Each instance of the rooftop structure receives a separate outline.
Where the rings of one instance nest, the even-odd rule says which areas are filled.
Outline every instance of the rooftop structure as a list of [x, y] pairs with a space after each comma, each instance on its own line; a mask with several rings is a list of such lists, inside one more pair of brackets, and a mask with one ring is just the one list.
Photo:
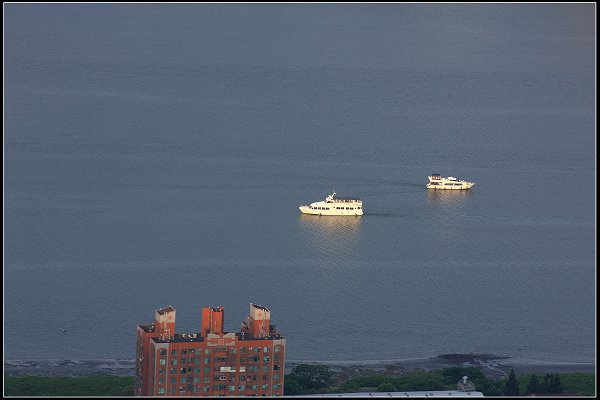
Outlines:
[[251, 304], [249, 316], [244, 319], [240, 332], [224, 332], [224, 307], [205, 307], [201, 309], [200, 333], [175, 333], [175, 309], [170, 306], [156, 310], [154, 324], [137, 324], [136, 359], [136, 376], [134, 386], [134, 396], [283, 396], [285, 339], [270, 322], [270, 312], [267, 307]]
[[484, 397], [483, 393], [475, 391], [471, 391], [467, 392], [455, 390], [449, 391], [421, 391], [399, 392], [372, 392], [342, 393], [321, 394], [309, 395], [302, 395], [302, 397], [312, 397], [310, 398], [319, 397], [352, 397], [371, 398], [375, 397], [379, 398], [386, 397], [443, 397], [447, 398], [450, 397]]

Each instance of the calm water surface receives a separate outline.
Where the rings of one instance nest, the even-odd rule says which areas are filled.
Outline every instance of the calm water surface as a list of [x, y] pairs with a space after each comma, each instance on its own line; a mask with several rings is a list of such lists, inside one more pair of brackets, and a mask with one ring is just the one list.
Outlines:
[[[554, 361], [594, 362], [595, 358], [595, 4], [376, 4], [132, 5], [8, 4], [5, 8], [4, 207], [4, 358], [133, 358], [136, 324], [152, 322], [154, 309], [171, 304], [177, 309], [177, 331], [199, 331], [201, 306], [225, 306], [225, 329], [237, 331], [251, 301], [271, 308], [272, 320], [287, 338], [289, 360], [368, 360], [423, 357], [444, 353], [478, 352]], [[335, 190], [341, 196], [361, 196], [366, 215], [355, 218], [301, 216], [298, 204], [321, 200]], [[432, 172], [476, 181], [473, 191], [444, 193], [427, 191], [425, 183]]]

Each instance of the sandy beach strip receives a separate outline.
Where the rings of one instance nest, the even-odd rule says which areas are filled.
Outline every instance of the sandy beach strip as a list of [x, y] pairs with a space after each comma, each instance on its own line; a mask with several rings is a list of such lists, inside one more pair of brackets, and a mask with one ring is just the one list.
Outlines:
[[[551, 362], [508, 357], [502, 357], [484, 354], [450, 354], [427, 358], [404, 359], [398, 360], [376, 360], [352, 361], [326, 360], [322, 361], [304, 360], [286, 360], [285, 372], [289, 373], [297, 365], [303, 363], [328, 365], [340, 378], [363, 375], [401, 375], [414, 370], [431, 371], [450, 367], [465, 366], [482, 367], [482, 372], [490, 378], [497, 379], [505, 377], [513, 368], [518, 375], [534, 373], [575, 373], [579, 372], [596, 373], [596, 363]], [[69, 376], [93, 376], [98, 375], [135, 376], [135, 359], [39, 359], [35, 360], [4, 360], [4, 376], [46, 376], [50, 377]]]

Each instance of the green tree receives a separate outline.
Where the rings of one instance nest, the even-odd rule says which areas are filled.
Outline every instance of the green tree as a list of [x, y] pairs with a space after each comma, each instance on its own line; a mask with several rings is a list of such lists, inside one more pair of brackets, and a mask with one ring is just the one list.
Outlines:
[[385, 382], [378, 385], [377, 390], [379, 392], [394, 392], [396, 391], [396, 387], [391, 383], [389, 382]]
[[550, 378], [550, 383], [551, 393], [562, 393], [562, 388], [560, 380], [558, 373], [554, 373], [556, 374]]
[[320, 364], [313, 365], [307, 364], [298, 364], [288, 376], [298, 382], [303, 389], [321, 389], [333, 385], [334, 381], [333, 373], [328, 366]]
[[294, 379], [286, 375], [284, 381], [284, 395], [296, 395], [301, 394], [302, 390], [302, 388], [300, 384]]
[[551, 393], [552, 388], [551, 385], [551, 378], [552, 378], [550, 374], [546, 374], [544, 377], [542, 382], [540, 386], [541, 392], [542, 394]]
[[529, 381], [527, 385], [526, 394], [534, 394], [539, 393], [541, 392], [540, 387], [540, 383], [538, 378], [536, 374], [534, 374], [530, 376]]
[[508, 379], [507, 383], [506, 381], [505, 394], [507, 396], [519, 396], [519, 384], [516, 378], [515, 374], [514, 369], [511, 369]]

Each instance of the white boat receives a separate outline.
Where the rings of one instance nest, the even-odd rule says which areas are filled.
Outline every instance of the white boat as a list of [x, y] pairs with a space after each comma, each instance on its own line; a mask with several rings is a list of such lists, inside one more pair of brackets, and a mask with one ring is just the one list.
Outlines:
[[475, 183], [463, 180], [458, 180], [457, 178], [450, 176], [446, 178], [442, 177], [438, 174], [433, 174], [429, 176], [428, 175], [429, 183], [425, 186], [429, 189], [458, 190], [465, 190], [469, 189], [475, 185]]
[[307, 205], [305, 204], [298, 207], [303, 214], [324, 215], [345, 216], [356, 216], [363, 215], [362, 202], [361, 200], [355, 197], [335, 197], [336, 193], [327, 196], [324, 201], [316, 202]]

